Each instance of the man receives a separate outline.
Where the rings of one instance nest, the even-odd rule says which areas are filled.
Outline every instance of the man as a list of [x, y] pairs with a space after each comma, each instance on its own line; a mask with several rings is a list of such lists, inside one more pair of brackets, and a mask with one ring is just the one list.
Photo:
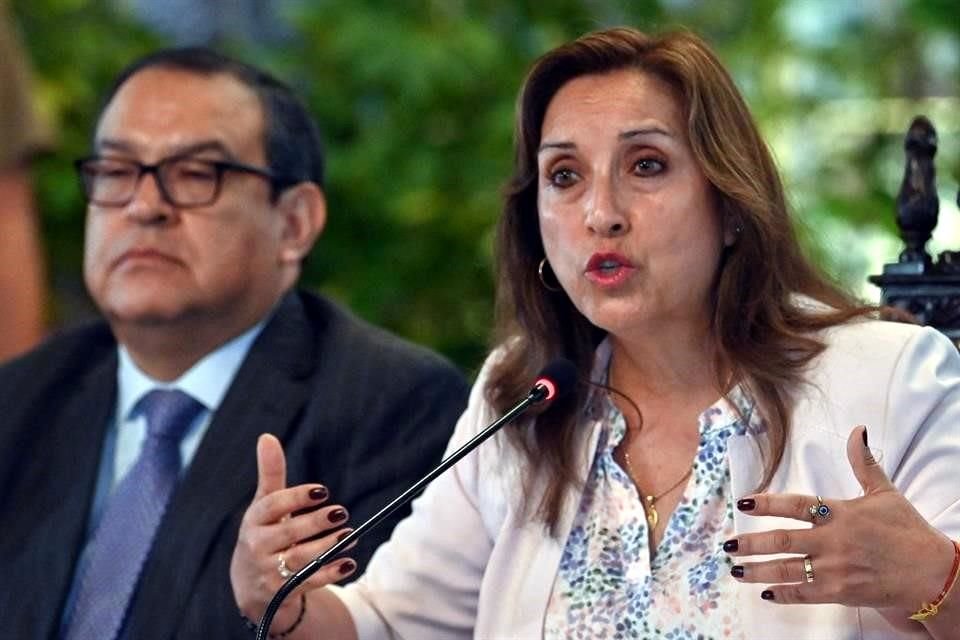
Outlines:
[[[93, 156], [78, 163], [88, 201], [84, 270], [86, 286], [107, 321], [67, 332], [0, 370], [0, 523], [0, 608], [7, 621], [0, 638], [188, 639], [249, 637], [230, 592], [229, 564], [241, 517], [258, 482], [254, 451], [259, 433], [271, 432], [284, 444], [289, 482], [322, 482], [330, 502], [346, 506], [353, 526], [377, 511], [437, 461], [466, 399], [463, 376], [437, 356], [366, 325], [327, 300], [295, 289], [301, 263], [324, 227], [323, 164], [316, 130], [305, 110], [287, 88], [260, 71], [202, 48], [164, 51], [133, 64], [117, 79], [96, 127]], [[369, 534], [351, 554], [360, 569], [400, 516]], [[174, 397], [190, 408], [175, 418], [165, 404]], [[165, 446], [162, 463], [145, 454]], [[175, 433], [155, 426], [178, 421]]]

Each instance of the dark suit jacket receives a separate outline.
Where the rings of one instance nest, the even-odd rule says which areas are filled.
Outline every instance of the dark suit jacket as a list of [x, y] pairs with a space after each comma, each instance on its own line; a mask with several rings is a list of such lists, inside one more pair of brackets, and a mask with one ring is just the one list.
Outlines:
[[[260, 433], [270, 431], [285, 444], [289, 483], [321, 482], [331, 489], [331, 502], [347, 506], [354, 526], [378, 510], [438, 462], [454, 424], [465, 405], [467, 386], [459, 371], [438, 356], [367, 325], [325, 299], [297, 291], [287, 295], [247, 355], [178, 488], [162, 521], [128, 617], [129, 637], [139, 640], [250, 638], [239, 617], [229, 581], [229, 564], [242, 515], [252, 498], [256, 483], [255, 440]], [[54, 638], [86, 529], [104, 437], [116, 403], [117, 343], [106, 325], [99, 323], [57, 336], [30, 354], [0, 368], [0, 606], [0, 637], [21, 640]], [[388, 538], [394, 524], [409, 511], [404, 509], [365, 537], [350, 554], [363, 568], [376, 546]]]

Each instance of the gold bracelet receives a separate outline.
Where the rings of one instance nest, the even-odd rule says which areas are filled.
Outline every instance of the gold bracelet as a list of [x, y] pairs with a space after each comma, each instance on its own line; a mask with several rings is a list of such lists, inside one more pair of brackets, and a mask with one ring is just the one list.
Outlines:
[[955, 554], [953, 564], [949, 575], [943, 589], [934, 601], [930, 603], [924, 603], [916, 612], [909, 616], [909, 619], [920, 622], [928, 619], [938, 614], [941, 606], [959, 580], [960, 574], [960, 542], [952, 541], [954, 546]]

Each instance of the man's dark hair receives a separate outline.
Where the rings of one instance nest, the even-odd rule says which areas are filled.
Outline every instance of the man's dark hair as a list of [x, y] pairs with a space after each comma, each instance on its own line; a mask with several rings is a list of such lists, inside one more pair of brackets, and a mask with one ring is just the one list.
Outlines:
[[227, 74], [248, 87], [258, 96], [264, 116], [264, 150], [269, 169], [279, 179], [273, 186], [273, 197], [285, 188], [299, 182], [308, 181], [324, 186], [324, 158], [321, 138], [316, 124], [303, 103], [289, 87], [265, 71], [205, 47], [186, 47], [160, 50], [136, 60], [121, 71], [107, 93], [98, 117], [98, 121], [121, 87], [134, 75], [148, 68], [168, 69], [203, 75]]

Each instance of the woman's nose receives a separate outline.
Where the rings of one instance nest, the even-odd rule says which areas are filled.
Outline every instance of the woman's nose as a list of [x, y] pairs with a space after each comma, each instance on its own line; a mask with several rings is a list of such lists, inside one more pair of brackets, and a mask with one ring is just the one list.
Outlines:
[[629, 230], [629, 218], [626, 210], [618, 200], [615, 185], [599, 183], [595, 186], [592, 196], [588, 202], [588, 209], [586, 217], [587, 225], [591, 232], [604, 236], [616, 236], [621, 235]]

